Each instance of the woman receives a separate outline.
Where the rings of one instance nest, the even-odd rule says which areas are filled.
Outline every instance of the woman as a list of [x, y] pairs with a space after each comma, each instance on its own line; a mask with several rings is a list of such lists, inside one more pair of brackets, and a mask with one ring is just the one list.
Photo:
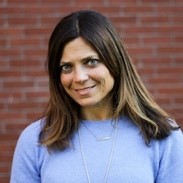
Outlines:
[[183, 183], [183, 136], [181, 131], [174, 121], [170, 119], [166, 112], [157, 105], [148, 92], [141, 81], [118, 35], [108, 19], [99, 13], [92, 11], [79, 11], [71, 14], [63, 18], [54, 29], [49, 42], [48, 59], [48, 64], [50, 91], [50, 98], [49, 103], [43, 118], [33, 123], [24, 130], [19, 139], [16, 147], [12, 166], [11, 183], [73, 183], [100, 183], [104, 182], [115, 183]]

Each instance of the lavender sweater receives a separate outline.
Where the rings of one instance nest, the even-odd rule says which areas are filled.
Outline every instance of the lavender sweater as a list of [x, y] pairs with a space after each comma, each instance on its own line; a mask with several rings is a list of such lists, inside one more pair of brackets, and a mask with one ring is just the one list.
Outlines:
[[[121, 118], [118, 124], [114, 149], [112, 146], [113, 138], [103, 141], [97, 141], [94, 136], [99, 137], [109, 136], [111, 133], [113, 128], [111, 120], [97, 121], [82, 121], [87, 127], [80, 124], [80, 134], [82, 147], [88, 170], [88, 173], [92, 183], [100, 183], [104, 182], [104, 178], [109, 161], [111, 149], [114, 151], [107, 179], [107, 183], [183, 183], [183, 133], [179, 130], [173, 131], [170, 136], [160, 141], [152, 140], [149, 147], [145, 143], [137, 127], [127, 118]], [[46, 148], [38, 143], [38, 137], [41, 127], [41, 120], [40, 120], [28, 126], [22, 133], [19, 139], [16, 147], [12, 164], [11, 183], [88, 183], [85, 166], [83, 161], [82, 156], [78, 133], [75, 133], [72, 140], [72, 146], [61, 152], [53, 152], [49, 153]]]

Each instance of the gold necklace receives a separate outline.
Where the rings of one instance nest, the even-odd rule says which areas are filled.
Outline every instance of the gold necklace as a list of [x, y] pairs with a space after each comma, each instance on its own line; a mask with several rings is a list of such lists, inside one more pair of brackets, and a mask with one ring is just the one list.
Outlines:
[[[114, 130], [112, 142], [111, 150], [110, 155], [108, 161], [108, 163], [104, 178], [104, 183], [107, 183], [107, 178], [108, 180], [109, 173], [111, 166], [112, 161], [114, 153], [115, 143], [116, 143], [117, 129], [118, 123], [116, 120], [115, 124], [116, 123], [114, 128], [115, 128]], [[78, 135], [80, 147], [81, 153], [82, 158], [86, 174], [88, 181], [88, 183], [91, 183], [91, 179], [90, 178], [88, 169], [85, 156], [83, 147], [81, 142], [81, 138], [80, 131], [78, 128]]]

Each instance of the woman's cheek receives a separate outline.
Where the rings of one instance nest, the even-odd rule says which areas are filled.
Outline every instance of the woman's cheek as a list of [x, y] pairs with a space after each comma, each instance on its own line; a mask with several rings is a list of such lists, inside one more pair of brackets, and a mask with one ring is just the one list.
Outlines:
[[72, 81], [72, 77], [68, 74], [62, 74], [60, 77], [60, 81], [64, 88], [67, 87], [69, 87]]

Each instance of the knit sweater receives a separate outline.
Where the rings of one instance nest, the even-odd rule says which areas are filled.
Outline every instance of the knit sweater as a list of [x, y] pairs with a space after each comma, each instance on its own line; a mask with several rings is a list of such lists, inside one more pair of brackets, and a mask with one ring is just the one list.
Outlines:
[[[39, 134], [41, 129], [41, 120], [34, 122], [25, 129], [20, 136], [16, 147], [12, 164], [11, 183], [88, 183], [88, 176], [89, 176], [91, 183], [103, 183], [107, 173], [107, 183], [183, 183], [183, 136], [181, 130], [175, 130], [166, 138], [162, 140], [151, 140], [149, 146], [146, 145], [138, 127], [130, 120], [126, 117], [124, 117], [119, 120], [117, 128], [114, 128], [114, 124], [111, 120], [95, 121], [89, 121], [85, 120], [80, 122], [79, 133], [76, 131], [71, 141], [72, 145], [63, 151], [48, 152], [47, 148], [38, 143]], [[98, 138], [107, 137], [112, 137], [107, 140], [97, 140]], [[87, 177], [86, 169], [89, 172]]]

